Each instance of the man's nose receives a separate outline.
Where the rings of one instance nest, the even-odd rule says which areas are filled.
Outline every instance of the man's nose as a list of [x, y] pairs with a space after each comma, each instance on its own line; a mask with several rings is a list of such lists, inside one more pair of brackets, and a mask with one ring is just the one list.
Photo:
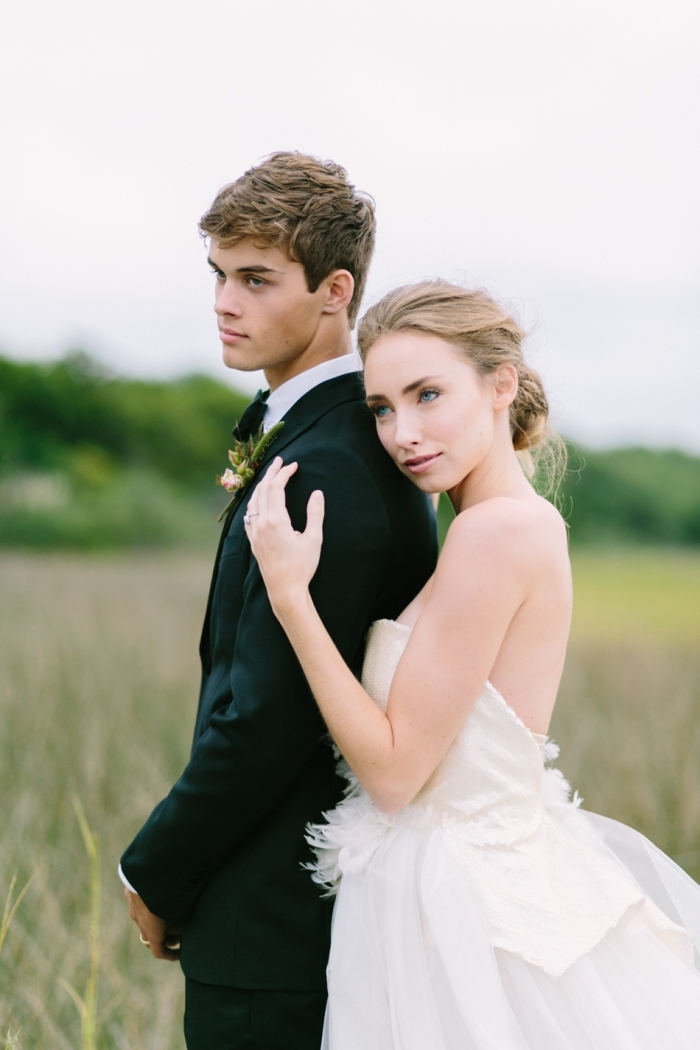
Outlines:
[[236, 293], [236, 289], [232, 282], [226, 281], [223, 286], [217, 289], [215, 300], [214, 310], [218, 316], [223, 316], [227, 315], [231, 316], [240, 317], [242, 313], [241, 306]]

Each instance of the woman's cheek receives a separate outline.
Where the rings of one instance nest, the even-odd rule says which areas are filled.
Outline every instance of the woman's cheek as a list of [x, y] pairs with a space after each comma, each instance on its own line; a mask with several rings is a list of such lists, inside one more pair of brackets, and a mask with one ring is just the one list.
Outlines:
[[393, 428], [388, 422], [384, 423], [377, 421], [377, 432], [380, 441], [385, 450], [393, 460], [397, 460], [398, 450], [393, 437]]

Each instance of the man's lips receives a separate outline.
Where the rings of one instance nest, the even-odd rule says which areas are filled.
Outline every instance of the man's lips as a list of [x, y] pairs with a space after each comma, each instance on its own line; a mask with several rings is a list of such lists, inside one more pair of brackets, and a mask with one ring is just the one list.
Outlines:
[[405, 468], [412, 474], [419, 474], [424, 472], [434, 464], [441, 454], [441, 453], [415, 457], [405, 461], [402, 465]]
[[219, 329], [220, 333], [220, 338], [222, 342], [234, 344], [248, 337], [246, 335], [235, 330], [223, 327]]

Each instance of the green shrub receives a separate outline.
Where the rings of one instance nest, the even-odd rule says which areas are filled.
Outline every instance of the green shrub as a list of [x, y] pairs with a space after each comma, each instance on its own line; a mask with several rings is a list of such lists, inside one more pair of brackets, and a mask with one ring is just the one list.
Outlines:
[[[183, 545], [207, 542], [209, 522], [224, 505], [213, 490], [213, 477], [226, 467], [232, 426], [242, 413], [247, 399], [214, 379], [199, 374], [168, 382], [142, 381], [112, 376], [83, 352], [76, 352], [55, 363], [20, 363], [0, 358], [0, 544], [33, 547], [91, 548]], [[570, 463], [558, 500], [569, 523], [572, 545], [700, 545], [700, 458], [679, 451], [639, 448], [593, 451], [569, 445]], [[442, 538], [451, 519], [451, 509], [443, 496], [438, 518]]]
[[201, 491], [224, 466], [232, 427], [249, 400], [213, 378], [195, 375], [169, 382], [142, 381], [112, 377], [84, 353], [76, 352], [57, 362], [38, 364], [18, 363], [0, 357], [0, 475], [28, 469], [50, 471], [68, 469], [75, 454], [85, 450], [99, 451], [111, 463], [153, 470], [179, 484]]
[[100, 549], [186, 546], [203, 548], [215, 546], [219, 532], [213, 506], [184, 492], [166, 478], [152, 470], [132, 468], [117, 471], [110, 476], [109, 484], [68, 488], [66, 499], [52, 506], [5, 505], [0, 511], [0, 544], [38, 549]]
[[700, 458], [675, 450], [655, 450], [644, 448], [632, 448], [601, 451], [590, 451], [571, 446], [568, 472], [561, 491], [561, 506], [570, 526], [572, 542], [576, 544], [610, 543], [621, 544], [638, 543], [672, 545], [696, 545], [700, 543]]

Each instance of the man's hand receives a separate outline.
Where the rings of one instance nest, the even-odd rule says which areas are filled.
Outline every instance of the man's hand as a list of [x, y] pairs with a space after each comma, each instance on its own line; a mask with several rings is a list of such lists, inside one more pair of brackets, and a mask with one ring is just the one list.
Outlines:
[[140, 931], [143, 941], [147, 942], [153, 957], [170, 961], [179, 960], [180, 934], [180, 929], [171, 926], [164, 920], [152, 913], [138, 895], [125, 888], [124, 895], [128, 905], [130, 915]]

